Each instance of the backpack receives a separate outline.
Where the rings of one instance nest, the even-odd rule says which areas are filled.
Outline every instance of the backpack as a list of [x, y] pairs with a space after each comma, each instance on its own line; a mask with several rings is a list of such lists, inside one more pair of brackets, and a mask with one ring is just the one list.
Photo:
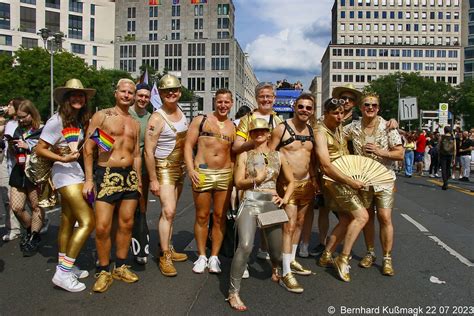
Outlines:
[[443, 135], [439, 147], [440, 145], [439, 153], [446, 156], [453, 155], [455, 143], [454, 142], [454, 138], [450, 135]]

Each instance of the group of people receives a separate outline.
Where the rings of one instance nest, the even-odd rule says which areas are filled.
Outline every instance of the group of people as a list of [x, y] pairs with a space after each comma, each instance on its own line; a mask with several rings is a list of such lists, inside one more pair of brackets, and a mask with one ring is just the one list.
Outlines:
[[[75, 262], [83, 245], [94, 229], [98, 259], [96, 281], [92, 291], [105, 292], [115, 279], [130, 283], [138, 281], [139, 276], [131, 270], [128, 260], [134, 222], [137, 213], [146, 213], [148, 191], [160, 198], [161, 210], [158, 226], [160, 255], [159, 270], [167, 277], [177, 276], [176, 262], [187, 261], [187, 254], [177, 252], [172, 243], [173, 223], [186, 172], [190, 178], [196, 210], [194, 232], [199, 255], [193, 266], [194, 273], [221, 273], [219, 252], [225, 236], [226, 216], [234, 185], [239, 203], [235, 221], [239, 241], [231, 265], [228, 301], [231, 307], [240, 311], [247, 309], [240, 296], [241, 283], [254, 242], [256, 231], [260, 226], [262, 247], [268, 251], [272, 267], [271, 279], [292, 293], [302, 293], [303, 289], [295, 275], [310, 275], [311, 271], [296, 260], [298, 244], [301, 253], [307, 250], [312, 230], [314, 202], [317, 196], [319, 210], [318, 221], [321, 255], [317, 262], [321, 267], [334, 268], [338, 277], [345, 282], [351, 281], [350, 264], [352, 246], [363, 230], [367, 252], [358, 265], [364, 268], [370, 268], [376, 260], [375, 247], [375, 216], [379, 221], [381, 247], [383, 251], [382, 274], [390, 276], [395, 274], [392, 262], [393, 230], [391, 216], [394, 200], [394, 183], [369, 186], [341, 172], [332, 162], [340, 157], [351, 154], [369, 157], [386, 166], [395, 177], [392, 164], [403, 159], [404, 151], [396, 120], [383, 120], [379, 114], [381, 107], [379, 96], [373, 93], [361, 93], [351, 85], [334, 88], [331, 99], [324, 101], [322, 117], [315, 119], [316, 101], [310, 93], [303, 93], [295, 100], [293, 118], [282, 120], [273, 110], [275, 86], [264, 81], [256, 86], [255, 95], [258, 107], [241, 117], [237, 126], [228, 116], [233, 106], [233, 93], [227, 89], [216, 90], [213, 112], [193, 118], [190, 125], [178, 105], [181, 94], [181, 84], [178, 78], [168, 74], [159, 79], [158, 88], [163, 106], [151, 114], [146, 110], [150, 100], [150, 86], [122, 78], [116, 85], [115, 106], [91, 114], [86, 103], [96, 94], [94, 89], [84, 88], [79, 79], [72, 79], [53, 93], [59, 109], [41, 128], [39, 124], [39, 115], [31, 101], [23, 100], [16, 111], [19, 138], [12, 138], [11, 144], [52, 163], [51, 184], [61, 195], [61, 218], [58, 236], [58, 263], [52, 282], [70, 292], [82, 291], [86, 286], [78, 280], [89, 273], [76, 267]], [[11, 206], [26, 231], [21, 243], [31, 253], [31, 243], [39, 243], [38, 232], [43, 222], [42, 211], [37, 202], [43, 190], [29, 180], [20, 164], [19, 172], [24, 178], [11, 175]], [[261, 214], [284, 209], [285, 219], [267, 226], [262, 225]], [[80, 129], [76, 147], [71, 147], [64, 131], [68, 128]], [[331, 211], [337, 214], [338, 224], [329, 233], [329, 215]], [[114, 268], [110, 268], [112, 241], [116, 248]], [[137, 263], [146, 264], [147, 253], [136, 256]], [[32, 215], [23, 210], [27, 196], [30, 201]], [[210, 234], [212, 242], [209, 258], [206, 252], [206, 241]], [[33, 144], [27, 136], [38, 130], [39, 136]], [[363, 115], [359, 118], [353, 113], [357, 105]], [[212, 209], [212, 226], [208, 227]]]
[[[413, 175], [413, 167], [416, 166], [416, 173], [421, 176], [428, 175], [432, 178], [440, 178], [439, 171], [441, 168], [441, 175], [443, 182], [442, 190], [448, 189], [448, 181], [450, 178], [465, 182], [469, 182], [471, 169], [472, 151], [474, 148], [474, 129], [462, 131], [459, 127], [454, 130], [449, 126], [445, 126], [442, 135], [437, 131], [431, 133], [424, 130], [403, 133], [403, 139], [405, 151], [404, 164], [404, 171], [407, 178]], [[458, 171], [458, 177], [456, 177], [456, 171]]]

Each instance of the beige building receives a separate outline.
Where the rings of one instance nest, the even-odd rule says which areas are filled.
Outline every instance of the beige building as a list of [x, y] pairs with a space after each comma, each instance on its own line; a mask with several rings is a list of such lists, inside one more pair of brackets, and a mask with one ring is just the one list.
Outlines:
[[134, 76], [139, 76], [141, 72], [140, 67], [145, 64], [160, 72], [165, 70], [181, 79], [182, 84], [194, 92], [198, 96], [199, 112], [212, 112], [215, 91], [221, 88], [229, 88], [234, 94], [234, 107], [232, 114], [242, 105], [255, 106], [254, 90], [257, 80], [245, 54], [234, 36], [234, 3], [230, 0], [202, 0], [195, 4], [190, 0], [144, 1], [131, 1], [117, 0], [116, 4], [115, 29], [116, 40], [115, 51], [115, 67], [129, 72]]
[[327, 99], [334, 87], [350, 83], [361, 89], [366, 85], [380, 76], [395, 72], [417, 72], [436, 81], [444, 81], [454, 85], [459, 84], [462, 80], [462, 38], [461, 33], [462, 23], [462, 0], [335, 0], [332, 12], [332, 40], [322, 57], [322, 98]]
[[314, 96], [316, 100], [316, 109], [315, 113], [317, 118], [319, 118], [322, 114], [322, 106], [323, 102], [322, 95], [322, 77], [320, 76], [315, 76], [312, 81], [310, 85], [309, 90]]
[[41, 28], [48, 28], [52, 34], [59, 32], [65, 33], [62, 44], [63, 49], [82, 57], [89, 65], [96, 67], [113, 68], [113, 51], [114, 30], [111, 26], [115, 23], [114, 18], [115, 3], [106, 1], [90, 1], [30, 0], [16, 0], [8, 1], [0, 0], [0, 53], [11, 54], [21, 46], [31, 48], [44, 45], [43, 41], [37, 33]]

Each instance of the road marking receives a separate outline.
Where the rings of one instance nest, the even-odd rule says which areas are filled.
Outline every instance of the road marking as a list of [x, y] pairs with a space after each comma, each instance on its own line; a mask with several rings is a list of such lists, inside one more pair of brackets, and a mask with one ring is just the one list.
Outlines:
[[[449, 184], [449, 188], [452, 188], [462, 193], [472, 196], [474, 196], [474, 192], [472, 192], [468, 189], [463, 188], [455, 185]], [[431, 179], [427, 181], [433, 183], [435, 184], [442, 185], [443, 185], [443, 182], [436, 180]]]
[[426, 235], [440, 246], [446, 250], [447, 252], [456, 258], [462, 263], [469, 267], [474, 267], [474, 263], [473, 263], [456, 251], [447, 245], [443, 242], [437, 237], [433, 235], [422, 225], [412, 218], [406, 214], [400, 213], [406, 220], [410, 222], [422, 232], [427, 233]]
[[414, 220], [414, 219], [407, 215], [402, 213], [401, 215], [407, 220], [413, 224], [415, 226], [422, 232], [429, 232], [426, 228]]

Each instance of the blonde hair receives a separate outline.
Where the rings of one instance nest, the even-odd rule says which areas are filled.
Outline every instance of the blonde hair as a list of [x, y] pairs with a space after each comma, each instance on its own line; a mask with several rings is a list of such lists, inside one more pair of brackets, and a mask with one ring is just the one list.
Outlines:
[[127, 78], [123, 78], [119, 80], [116, 85], [116, 89], [117, 89], [121, 86], [119, 85], [126, 84], [130, 84], [134, 86], [135, 87], [136, 87], [135, 82], [134, 82], [131, 80]]

